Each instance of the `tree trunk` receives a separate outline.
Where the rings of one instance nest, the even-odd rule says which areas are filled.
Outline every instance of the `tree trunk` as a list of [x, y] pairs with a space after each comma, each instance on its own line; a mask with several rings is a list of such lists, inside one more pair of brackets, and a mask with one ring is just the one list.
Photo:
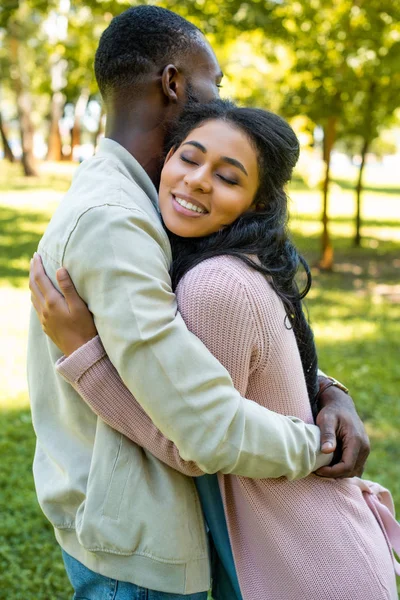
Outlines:
[[333, 261], [334, 255], [329, 230], [328, 202], [330, 179], [330, 172], [331, 154], [336, 135], [336, 127], [337, 117], [329, 117], [328, 121], [324, 130], [324, 146], [323, 157], [326, 165], [325, 172], [325, 177], [323, 185], [323, 206], [322, 219], [323, 229], [321, 241], [321, 245], [322, 255], [319, 264], [320, 268], [324, 270], [332, 270], [333, 266]]
[[11, 162], [15, 162], [15, 158], [11, 149], [9, 142], [8, 143], [7, 133], [4, 126], [1, 113], [0, 114], [0, 135], [2, 142], [4, 153], [4, 158]]
[[372, 140], [371, 133], [375, 129], [372, 127], [373, 119], [373, 113], [376, 89], [377, 85], [375, 81], [371, 81], [369, 87], [368, 100], [364, 115], [365, 122], [364, 123], [364, 135], [363, 144], [361, 152], [361, 161], [356, 189], [356, 205], [355, 232], [354, 243], [355, 247], [360, 247], [361, 243], [361, 204], [362, 186], [363, 172], [369, 147]]
[[364, 138], [363, 145], [361, 153], [361, 162], [359, 170], [358, 180], [356, 190], [356, 217], [355, 221], [356, 229], [355, 235], [354, 242], [355, 247], [360, 247], [361, 243], [361, 205], [362, 183], [363, 173], [365, 165], [366, 160], [366, 156], [369, 148], [369, 140], [366, 138]]
[[100, 111], [98, 127], [93, 136], [93, 141], [94, 151], [95, 153], [96, 149], [100, 135], [103, 133], [103, 126], [104, 108], [102, 103], [101, 105], [101, 111]]
[[89, 97], [89, 92], [87, 89], [83, 89], [80, 94], [75, 106], [74, 120], [74, 124], [71, 130], [71, 146], [70, 159], [73, 160], [74, 147], [81, 145], [81, 121], [85, 112]]
[[20, 52], [20, 47], [18, 39], [10, 38], [10, 52], [13, 68], [13, 72], [12, 79], [16, 95], [18, 115], [20, 127], [21, 142], [22, 150], [22, 164], [25, 176], [36, 176], [37, 174], [35, 161], [33, 153], [33, 147], [34, 127], [31, 119], [32, 107], [32, 102], [26, 75], [21, 67]]
[[63, 111], [64, 99], [63, 94], [57, 90], [52, 96], [50, 114], [50, 124], [48, 142], [47, 160], [60, 161], [62, 160], [62, 143], [59, 125], [59, 120], [61, 119]]

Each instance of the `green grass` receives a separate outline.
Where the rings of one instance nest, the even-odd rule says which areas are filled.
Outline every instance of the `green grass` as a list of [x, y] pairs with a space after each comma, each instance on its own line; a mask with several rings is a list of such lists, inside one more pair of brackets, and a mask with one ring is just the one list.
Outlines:
[[[392, 490], [396, 504], [400, 508], [400, 446], [398, 442], [400, 427], [400, 405], [398, 397], [400, 386], [399, 348], [400, 330], [400, 291], [399, 280], [400, 258], [400, 190], [393, 185], [372, 182], [364, 200], [365, 218], [363, 248], [354, 249], [351, 242], [354, 199], [348, 180], [335, 184], [330, 204], [333, 216], [332, 228], [335, 250], [335, 271], [328, 275], [313, 267], [314, 285], [307, 304], [317, 339], [321, 366], [348, 385], [371, 437], [372, 449], [365, 476], [379, 481]], [[29, 310], [29, 292], [27, 286], [29, 262], [49, 218], [70, 180], [72, 169], [70, 165], [44, 165], [46, 170], [39, 179], [23, 179], [16, 168], [0, 164], [0, 325], [2, 340], [0, 351], [0, 453], [3, 465], [0, 474], [0, 597], [15, 600], [65, 600], [72, 597], [52, 530], [37, 505], [31, 469], [35, 441], [30, 417], [25, 380], [25, 349]], [[319, 225], [320, 197], [318, 193], [296, 183], [292, 190], [292, 227], [297, 243], [311, 264], [315, 264], [319, 255]]]

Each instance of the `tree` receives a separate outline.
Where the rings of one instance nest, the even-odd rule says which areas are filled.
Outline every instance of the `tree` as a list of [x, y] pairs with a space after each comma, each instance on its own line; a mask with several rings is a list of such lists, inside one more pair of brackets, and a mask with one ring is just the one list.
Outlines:
[[[34, 126], [32, 118], [33, 108], [31, 88], [31, 77], [35, 69], [39, 71], [39, 58], [40, 54], [37, 50], [42, 10], [52, 3], [48, 2], [45, 6], [41, 0], [14, 0], [2, 6], [0, 12], [0, 52], [2, 63], [7, 62], [9, 77], [1, 76], [2, 85], [8, 85], [14, 92], [20, 131], [22, 154], [22, 164], [25, 175], [29, 176], [36, 175], [36, 166], [33, 151]], [[36, 53], [32, 53], [32, 48], [36, 48]]]
[[12, 150], [8, 141], [7, 134], [6, 130], [4, 126], [2, 116], [0, 112], [0, 135], [2, 142], [4, 154], [5, 159], [6, 159], [11, 162], [14, 162], [15, 158], [13, 154]]
[[356, 56], [351, 57], [352, 66], [359, 82], [358, 89], [354, 95], [352, 103], [348, 107], [344, 129], [347, 136], [358, 137], [360, 141], [360, 151], [361, 159], [355, 191], [356, 195], [356, 207], [354, 245], [361, 246], [361, 225], [363, 177], [366, 157], [374, 140], [378, 138], [381, 130], [392, 121], [395, 109], [400, 106], [400, 75], [398, 67], [400, 63], [400, 4], [377, 0], [367, 2], [358, 5], [358, 21], [366, 26], [371, 25], [370, 35]]
[[12, 34], [9, 41], [11, 62], [13, 69], [12, 79], [15, 92], [20, 127], [22, 154], [22, 163], [25, 176], [37, 176], [37, 171], [33, 151], [33, 145], [34, 129], [31, 117], [32, 109], [32, 103], [31, 94], [29, 88], [29, 78], [22, 66], [23, 61], [20, 40], [17, 31], [17, 26], [11, 28]]

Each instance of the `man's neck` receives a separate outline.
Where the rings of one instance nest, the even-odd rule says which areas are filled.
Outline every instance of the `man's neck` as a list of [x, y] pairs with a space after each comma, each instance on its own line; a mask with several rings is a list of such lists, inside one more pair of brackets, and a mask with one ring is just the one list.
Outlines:
[[124, 107], [119, 107], [114, 110], [109, 110], [107, 114], [107, 120], [105, 136], [117, 142], [130, 152], [144, 169], [157, 188], [159, 182], [160, 172], [163, 160], [163, 149], [165, 133], [165, 129], [162, 118], [157, 118], [157, 110], [153, 110], [149, 104], [139, 103], [128, 110]]

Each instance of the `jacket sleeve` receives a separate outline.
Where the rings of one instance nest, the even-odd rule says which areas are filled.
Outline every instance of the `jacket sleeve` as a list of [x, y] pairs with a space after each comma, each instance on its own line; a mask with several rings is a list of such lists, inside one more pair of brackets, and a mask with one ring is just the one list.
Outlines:
[[330, 457], [319, 453], [320, 439], [319, 429], [294, 418], [276, 414], [241, 396], [235, 388], [227, 371], [196, 337], [189, 332], [178, 311], [169, 276], [169, 258], [165, 246], [165, 234], [143, 211], [118, 205], [103, 205], [89, 210], [80, 217], [65, 249], [63, 264], [69, 270], [79, 293], [87, 303], [95, 318], [96, 326], [107, 353], [125, 384], [157, 427], [176, 445], [182, 458], [197, 464], [206, 473], [224, 472], [257, 478], [286, 476], [291, 479], [305, 476], [330, 461]]
[[97, 336], [69, 356], [63, 357], [57, 361], [56, 370], [77, 392], [97, 415], [111, 427], [124, 435], [132, 441], [150, 452], [160, 460], [176, 470], [188, 476], [200, 476], [204, 474], [195, 463], [182, 459], [176, 446], [162, 434], [132, 395], [121, 379], [118, 373], [108, 357], [99, 337]]

